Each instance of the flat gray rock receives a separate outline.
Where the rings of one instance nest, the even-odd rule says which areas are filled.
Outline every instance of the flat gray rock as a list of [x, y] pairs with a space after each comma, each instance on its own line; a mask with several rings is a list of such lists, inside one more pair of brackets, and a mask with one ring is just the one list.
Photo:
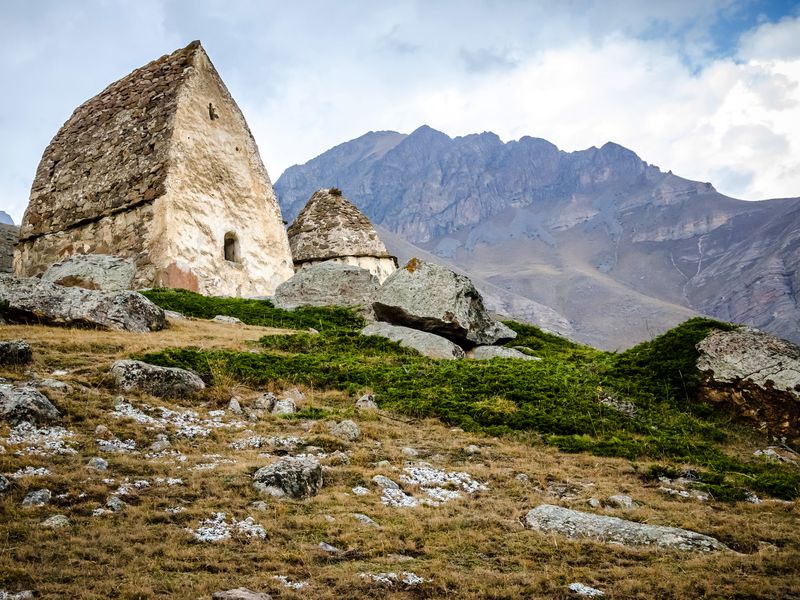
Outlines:
[[464, 347], [471, 347], [479, 345], [490, 345], [515, 338], [517, 334], [491, 317], [485, 307], [481, 296], [469, 278], [437, 264], [423, 261], [414, 258], [387, 278], [375, 296], [372, 307], [378, 320], [430, 332], [444, 337]]
[[32, 352], [28, 343], [23, 340], [11, 340], [9, 341], [0, 341], [0, 365], [21, 365], [30, 363], [32, 360]]
[[39, 424], [50, 423], [58, 420], [62, 416], [57, 408], [39, 391], [30, 387], [19, 388], [8, 384], [0, 384], [0, 419], [16, 425], [24, 421]]
[[478, 360], [489, 360], [495, 358], [507, 358], [531, 361], [537, 361], [542, 360], [538, 357], [532, 356], [515, 349], [498, 346], [478, 346], [467, 352], [467, 358]]
[[331, 434], [339, 438], [350, 442], [354, 442], [360, 439], [363, 434], [357, 424], [353, 421], [348, 419], [340, 422], [332, 427], [331, 428]]
[[369, 307], [373, 297], [379, 286], [378, 279], [368, 271], [360, 267], [330, 262], [324, 262], [300, 269], [292, 278], [277, 286], [274, 301], [276, 307], [288, 310], [303, 306], [326, 306]]
[[255, 592], [247, 588], [242, 587], [225, 591], [219, 591], [212, 594], [212, 600], [270, 600], [273, 598], [268, 594], [259, 592]]
[[91, 290], [96, 290], [110, 292], [117, 292], [131, 289], [136, 270], [133, 260], [110, 255], [96, 254], [74, 255], [49, 267], [42, 276], [42, 281], [69, 287], [79, 287]]
[[294, 499], [300, 499], [316, 495], [322, 487], [322, 469], [320, 463], [314, 458], [285, 457], [270, 465], [261, 468], [253, 475], [254, 487], [260, 492], [279, 497], [287, 496]]
[[654, 547], [704, 552], [726, 550], [726, 546], [712, 537], [687, 530], [678, 528], [643, 524], [614, 517], [591, 514], [547, 504], [543, 504], [529, 511], [524, 518], [524, 523], [528, 528], [546, 533], [557, 533], [571, 539], [587, 539], [636, 547]]
[[431, 358], [452, 360], [464, 358], [465, 354], [462, 348], [445, 338], [435, 334], [406, 327], [382, 322], [372, 322], [361, 331], [362, 335], [383, 337], [393, 341], [399, 342], [401, 346], [415, 350], [421, 354]]
[[0, 274], [0, 303], [8, 303], [0, 312], [3, 319], [13, 323], [41, 323], [50, 325], [84, 327], [141, 333], [160, 330], [165, 327], [166, 321], [163, 310], [139, 293], [130, 291], [118, 292], [103, 292], [74, 287], [64, 287], [32, 278], [21, 278]]
[[205, 384], [197, 374], [184, 369], [158, 366], [134, 360], [119, 360], [112, 365], [111, 371], [119, 388], [126, 392], [135, 391], [143, 391], [152, 395], [162, 397], [180, 397], [190, 395], [205, 388]]

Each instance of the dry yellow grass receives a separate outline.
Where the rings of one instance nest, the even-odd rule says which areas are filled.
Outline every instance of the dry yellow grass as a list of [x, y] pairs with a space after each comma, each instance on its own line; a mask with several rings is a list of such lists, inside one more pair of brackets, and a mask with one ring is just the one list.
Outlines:
[[[52, 457], [18, 456], [5, 442], [10, 428], [1, 423], [0, 473], [9, 474], [28, 466], [49, 468], [50, 476], [18, 479], [0, 499], [0, 590], [34, 589], [44, 598], [209, 598], [214, 591], [242, 586], [271, 593], [275, 598], [570, 598], [567, 584], [577, 581], [603, 589], [609, 598], [800, 598], [798, 506], [771, 501], [758, 505], [683, 501], [664, 496], [654, 484], [645, 484], [630, 461], [567, 454], [524, 439], [500, 439], [465, 433], [433, 420], [415, 421], [385, 413], [361, 413], [353, 408], [355, 397], [306, 389], [306, 404], [326, 408], [335, 419], [354, 418], [365, 434], [361, 442], [343, 443], [330, 436], [326, 421], [289, 420], [271, 416], [247, 424], [248, 431], [220, 428], [206, 438], [182, 439], [169, 432], [173, 449], [187, 456], [186, 462], [146, 458], [141, 454], [108, 454], [108, 472], [85, 469], [87, 458], [98, 455], [96, 427], [105, 424], [118, 439], [133, 439], [142, 451], [162, 432], [131, 420], [110, 417], [118, 394], [106, 372], [112, 361], [135, 352], [178, 346], [245, 348], [268, 330], [187, 320], [161, 333], [141, 335], [18, 326], [0, 329], [3, 339], [24, 338], [32, 344], [37, 362], [31, 368], [42, 376], [57, 368], [71, 371], [61, 379], [73, 385], [71, 393], [46, 392], [65, 415], [63, 426], [75, 433], [76, 455]], [[602, 498], [626, 492], [641, 505], [634, 510], [599, 509], [604, 513], [650, 523], [684, 527], [717, 537], [738, 552], [699, 555], [570, 541], [524, 529], [519, 520], [527, 510], [545, 502], [586, 510], [589, 497]], [[258, 455], [266, 449], [234, 450], [229, 444], [250, 435], [298, 436], [329, 451], [342, 447], [350, 452], [350, 464], [330, 466], [321, 494], [302, 502], [261, 498], [251, 485], [252, 472], [271, 460]], [[383, 505], [371, 477], [380, 473], [396, 480], [405, 461], [421, 459], [448, 471], [466, 471], [489, 489], [437, 507], [391, 508]], [[267, 530], [267, 539], [200, 543], [187, 531], [220, 510], [240, 520], [250, 516]], [[169, 401], [133, 394], [125, 397], [132, 404], [197, 410], [201, 417], [223, 405], [234, 392], [246, 402], [261, 391], [239, 388], [210, 390], [194, 398]], [[96, 517], [91, 514], [125, 478], [150, 480], [152, 486], [125, 497], [129, 504], [124, 512]], [[410, 571], [430, 580], [415, 588], [380, 588], [359, 576], [360, 572]], [[43, 508], [23, 509], [20, 503], [28, 491], [45, 487], [53, 490], [54, 502]], [[40, 528], [40, 522], [54, 513], [68, 516], [71, 526], [56, 531]], [[212, 462], [210, 454], [233, 460], [208, 470], [194, 470], [195, 465]], [[309, 583], [300, 591], [285, 588], [275, 575]], [[351, 514], [366, 513], [380, 525], [378, 529], [358, 523]], [[547, 491], [559, 486], [572, 490], [572, 498], [555, 498]], [[157, 478], [181, 477], [183, 486], [155, 485]], [[342, 550], [332, 557], [317, 548], [324, 541]], [[24, 370], [7, 370], [0, 375], [15, 380], [25, 379]], [[355, 496], [353, 486], [369, 487], [369, 495]], [[259, 499], [268, 503], [264, 512], [250, 506]], [[472, 443], [482, 450], [472, 456], [463, 450]], [[407, 446], [421, 453], [414, 459], [402, 452]], [[164, 509], [179, 506], [186, 510], [172, 515]]]

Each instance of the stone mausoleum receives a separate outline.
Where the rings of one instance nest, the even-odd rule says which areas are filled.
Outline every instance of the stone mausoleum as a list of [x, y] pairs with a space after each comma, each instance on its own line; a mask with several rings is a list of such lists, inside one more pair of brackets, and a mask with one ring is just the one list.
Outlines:
[[319, 263], [328, 261], [360, 267], [370, 272], [382, 283], [397, 267], [397, 259], [389, 254], [382, 240], [368, 218], [343, 196], [337, 188], [316, 190], [288, 230], [295, 269], [299, 270]]
[[75, 254], [110, 254], [132, 259], [137, 267], [133, 288], [157, 286], [179, 287], [215, 295], [272, 295], [277, 285], [293, 275], [293, 260], [276, 197], [252, 135], [241, 112], [199, 42], [193, 43], [134, 71], [77, 108], [46, 149], [37, 170], [14, 257], [14, 271], [19, 276], [38, 276], [50, 265]]

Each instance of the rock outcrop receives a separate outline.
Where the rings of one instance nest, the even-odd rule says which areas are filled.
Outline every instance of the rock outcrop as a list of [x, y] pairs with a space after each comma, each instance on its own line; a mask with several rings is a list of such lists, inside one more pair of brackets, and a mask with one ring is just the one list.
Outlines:
[[142, 391], [158, 397], [181, 397], [193, 394], [205, 388], [205, 384], [197, 374], [184, 369], [158, 366], [134, 360], [120, 360], [113, 364], [111, 370], [120, 389], [127, 392], [134, 391]]
[[740, 328], [732, 331], [714, 331], [697, 345], [699, 353], [697, 367], [704, 375], [700, 398], [722, 408], [727, 412], [776, 436], [789, 438], [794, 441], [800, 440], [800, 346], [755, 329]]
[[635, 547], [653, 547], [691, 551], [707, 552], [728, 549], [715, 538], [680, 528], [648, 525], [609, 516], [601, 516], [547, 504], [543, 504], [529, 511], [524, 518], [524, 524], [529, 528], [546, 533], [556, 533], [571, 539], [586, 539]]
[[38, 390], [28, 387], [21, 388], [6, 384], [0, 384], [0, 420], [15, 424], [25, 421], [38, 424], [44, 424], [57, 421], [61, 415], [57, 408]]
[[136, 272], [136, 267], [132, 259], [98, 254], [83, 254], [72, 256], [63, 261], [51, 265], [42, 276], [41, 280], [68, 287], [77, 287], [108, 292], [116, 292], [132, 289], [134, 279]]
[[352, 265], [326, 261], [300, 269], [295, 275], [277, 287], [275, 294], [274, 303], [276, 307], [290, 310], [302, 306], [329, 306], [370, 307], [374, 295], [379, 287], [379, 280], [366, 269]]
[[362, 335], [383, 337], [393, 341], [399, 342], [401, 346], [413, 349], [425, 356], [438, 359], [459, 359], [464, 358], [465, 354], [462, 348], [444, 337], [427, 332], [382, 322], [372, 322], [361, 331]]
[[495, 358], [507, 358], [531, 361], [538, 361], [540, 358], [526, 354], [516, 349], [497, 346], [479, 346], [470, 350], [467, 354], [467, 358], [478, 360], [489, 360]]
[[321, 465], [316, 459], [303, 457], [285, 457], [270, 465], [261, 468], [253, 475], [254, 487], [260, 492], [279, 497], [287, 496], [294, 499], [300, 499], [316, 495], [320, 491], [323, 482]]
[[375, 297], [373, 308], [377, 319], [397, 325], [407, 326], [439, 335], [467, 348], [479, 345], [490, 345], [516, 338], [516, 333], [490, 317], [483, 304], [482, 298], [468, 278], [436, 264], [413, 259], [402, 268], [394, 272], [383, 284]]
[[16, 278], [10, 275], [0, 275], [0, 317], [10, 322], [28, 322], [66, 326], [85, 327], [141, 333], [163, 329], [166, 324], [164, 311], [142, 295], [132, 291], [109, 293], [61, 286], [31, 278]]
[[321, 262], [329, 261], [361, 267], [367, 270], [382, 283], [397, 267], [396, 258], [388, 254], [386, 248], [369, 220], [335, 188], [317, 190], [287, 230], [295, 268], [300, 270]]
[[6, 224], [0, 223], [0, 273], [9, 273], [13, 272], [13, 267], [14, 245], [17, 243], [20, 229], [12, 224]]

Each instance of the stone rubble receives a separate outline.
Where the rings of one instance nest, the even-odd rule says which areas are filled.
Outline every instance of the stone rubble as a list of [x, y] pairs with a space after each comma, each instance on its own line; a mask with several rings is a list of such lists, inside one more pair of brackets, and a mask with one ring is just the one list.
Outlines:
[[598, 597], [603, 596], [606, 594], [600, 590], [583, 584], [578, 582], [569, 584], [568, 589], [576, 595], [584, 597]]
[[294, 581], [283, 575], [276, 575], [272, 577], [281, 582], [284, 587], [297, 591], [301, 590], [309, 586], [310, 584], [304, 581]]
[[251, 539], [255, 538], [260, 539], [266, 539], [266, 530], [260, 525], [254, 522], [253, 518], [248, 516], [245, 520], [239, 521], [234, 518], [228, 523], [225, 512], [218, 512], [213, 514], [211, 518], [204, 520], [194, 529], [190, 528], [186, 530], [191, 533], [195, 539], [201, 542], [208, 543], [216, 542], [228, 539], [233, 535], [237, 534], [244, 538]]
[[428, 581], [412, 572], [403, 572], [399, 573], [393, 572], [388, 572], [372, 573], [360, 572], [359, 576], [380, 585], [391, 588], [400, 585], [408, 587], [413, 587], [418, 586]]
[[21, 446], [14, 451], [16, 456], [29, 455], [43, 456], [66, 455], [78, 454], [76, 450], [67, 444], [66, 440], [76, 437], [74, 433], [62, 427], [43, 427], [39, 428], [28, 422], [23, 422], [12, 428], [10, 436], [4, 442], [10, 446]]

